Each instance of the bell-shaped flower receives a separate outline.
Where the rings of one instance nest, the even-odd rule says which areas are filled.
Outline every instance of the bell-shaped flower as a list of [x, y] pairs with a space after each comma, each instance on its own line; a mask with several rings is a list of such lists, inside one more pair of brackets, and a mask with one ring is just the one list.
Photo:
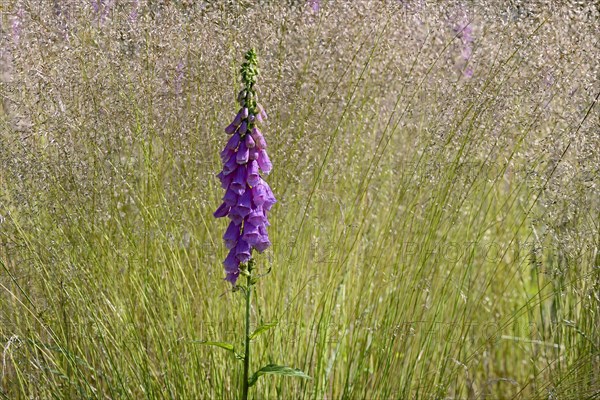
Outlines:
[[232, 209], [239, 215], [243, 218], [250, 214], [252, 207], [252, 200], [251, 191], [247, 190], [239, 197], [236, 205]]
[[219, 218], [227, 216], [231, 208], [231, 206], [228, 206], [224, 201], [219, 207], [213, 214], [215, 218]]
[[248, 163], [247, 174], [247, 183], [252, 187], [256, 185], [260, 182], [261, 179], [259, 173], [259, 169], [257, 161], [253, 160]]
[[239, 211], [236, 206], [232, 207], [228, 215], [228, 218], [236, 225], [240, 226], [242, 223], [244, 218], [243, 216], [239, 214]]
[[245, 164], [248, 162], [249, 156], [249, 151], [246, 145], [245, 141], [241, 141], [236, 156], [236, 160], [237, 164]]
[[257, 106], [258, 110], [258, 114], [256, 116], [256, 120], [262, 123], [267, 119], [267, 115], [264, 109], [261, 104], [258, 104]]
[[267, 234], [266, 227], [263, 225], [258, 227], [261, 235], [257, 242], [253, 245], [254, 248], [261, 253], [268, 248], [271, 244]]
[[258, 227], [250, 223], [246, 220], [244, 223], [243, 233], [242, 238], [244, 240], [251, 245], [255, 245], [260, 240], [261, 236], [260, 232]]
[[229, 186], [233, 178], [234, 174], [231, 174], [225, 175], [222, 170], [217, 176], [219, 179], [221, 183], [221, 187], [226, 190]]
[[[255, 147], [249, 148], [249, 155], [248, 159], [251, 160], [257, 160], [259, 156], [259, 152], [258, 147], [254, 146]], [[250, 137], [248, 134], [247, 137]]]
[[235, 247], [229, 250], [229, 252], [223, 263], [226, 272], [229, 273], [233, 273], [238, 272], [239, 274], [239, 265], [240, 263], [236, 256], [236, 249]]
[[235, 152], [233, 150], [226, 148], [222, 150], [220, 154], [221, 161], [224, 163], [228, 161]]
[[263, 149], [259, 151], [257, 162], [262, 172], [268, 175], [272, 169], [272, 165], [267, 153], [266, 150]]
[[237, 244], [238, 240], [240, 236], [240, 228], [239, 224], [235, 224], [232, 220], [229, 225], [223, 237], [225, 244], [226, 248], [230, 249], [234, 248]]
[[232, 190], [238, 195], [242, 195], [246, 190], [247, 185], [246, 180], [246, 165], [240, 165], [236, 170], [234, 177], [229, 187]]
[[267, 219], [261, 206], [257, 206], [256, 208], [252, 209], [250, 213], [246, 219], [246, 221], [255, 226], [258, 226], [266, 223]]
[[249, 149], [251, 149], [255, 147], [255, 142], [251, 135], [246, 135], [245, 138], [246, 143], [246, 147]]
[[236, 133], [236, 134], [231, 137], [228, 141], [225, 147], [225, 149], [228, 149], [234, 151], [236, 150], [240, 142], [240, 135]]
[[237, 162], [236, 161], [236, 153], [232, 153], [232, 154], [228, 160], [223, 166], [223, 174], [226, 175], [230, 174], [236, 170], [238, 166]]
[[262, 206], [264, 210], [269, 211], [272, 207], [277, 201], [272, 192], [269, 186], [267, 184], [266, 189], [266, 197], [264, 202]]
[[243, 137], [246, 133], [247, 131], [247, 123], [245, 119], [241, 124], [238, 130], [239, 135]]
[[238, 200], [238, 196], [235, 191], [229, 188], [226, 192], [223, 198], [224, 203], [231, 207], [235, 206], [237, 204]]
[[233, 285], [235, 285], [240, 274], [239, 267], [239, 262], [238, 265], [238, 269], [236, 272], [228, 273], [227, 272], [225, 280], [229, 282]]
[[236, 257], [239, 262], [244, 263], [248, 261], [251, 257], [251, 247], [249, 243], [247, 242], [242, 238], [240, 238], [235, 248], [236, 253]]
[[267, 188], [268, 186], [265, 181], [261, 179], [256, 185], [252, 187], [251, 191], [253, 203], [254, 203], [256, 207], [260, 207], [264, 204], [268, 197], [268, 193]]
[[254, 141], [256, 145], [259, 149], [266, 149], [267, 147], [266, 141], [265, 141], [264, 137], [261, 132], [257, 127], [254, 127], [251, 134]]
[[226, 133], [231, 135], [234, 134], [237, 129], [237, 125], [236, 125], [233, 123], [232, 123], [226, 127], [225, 130]]

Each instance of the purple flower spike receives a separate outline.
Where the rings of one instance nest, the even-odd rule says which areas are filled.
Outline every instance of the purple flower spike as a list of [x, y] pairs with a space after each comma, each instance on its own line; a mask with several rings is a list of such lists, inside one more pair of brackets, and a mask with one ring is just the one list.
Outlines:
[[240, 226], [235, 224], [235, 222], [231, 221], [223, 237], [227, 249], [233, 249], [237, 244], [238, 240], [240, 236]]
[[[272, 165], [266, 151], [267, 143], [261, 131], [254, 125], [257, 121], [261, 122], [267, 118], [267, 114], [261, 105], [256, 103], [256, 91], [254, 87], [258, 70], [256, 62], [256, 55], [252, 49], [247, 55], [241, 70], [244, 86], [237, 99], [241, 106], [233, 121], [224, 131], [232, 135], [220, 155], [223, 163], [223, 168], [218, 177], [225, 192], [222, 203], [214, 214], [218, 218], [227, 216], [230, 222], [223, 236], [224, 243], [229, 252], [223, 263], [225, 268], [226, 280], [235, 286], [241, 274], [240, 263], [247, 263], [252, 260], [253, 251], [263, 252], [271, 245], [266, 228], [270, 225], [267, 217], [276, 200], [270, 187], [262, 178], [272, 170]], [[252, 277], [252, 263], [248, 263], [248, 271]]]
[[272, 169], [272, 165], [267, 153], [264, 149], [260, 150], [257, 161], [260, 168], [264, 174], [268, 175]]
[[252, 137], [256, 145], [259, 149], [266, 149], [267, 145], [265, 140], [262, 134], [258, 128], [254, 127], [252, 130]]
[[247, 242], [242, 238], [240, 240], [239, 238], [237, 245], [235, 249], [236, 253], [236, 257], [238, 261], [243, 263], [248, 261], [251, 257], [251, 247], [249, 243]]
[[231, 207], [226, 204], [227, 203], [222, 203], [220, 207], [212, 214], [216, 217], [214, 218], [219, 218], [227, 216], [231, 208]]
[[253, 187], [259, 183], [261, 179], [259, 173], [259, 167], [257, 161], [253, 160], [248, 163], [247, 176], [247, 183], [252, 187]]
[[246, 182], [246, 166], [241, 164], [237, 169], [234, 177], [229, 187], [233, 191], [238, 195], [242, 195], [246, 190], [247, 183]]
[[249, 151], [246, 145], [245, 141], [242, 141], [239, 146], [236, 157], [236, 163], [242, 165], [247, 163], [249, 159]]

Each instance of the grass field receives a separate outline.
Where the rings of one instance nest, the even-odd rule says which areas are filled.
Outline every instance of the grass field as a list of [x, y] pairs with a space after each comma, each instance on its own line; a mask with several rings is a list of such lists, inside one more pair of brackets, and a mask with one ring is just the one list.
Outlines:
[[270, 215], [271, 249], [255, 258], [260, 272], [272, 271], [257, 283], [251, 315], [252, 326], [277, 321], [278, 325], [253, 341], [252, 369], [271, 363], [292, 365], [312, 376], [312, 380], [261, 377], [250, 396], [257, 399], [600, 399], [600, 103], [600, 8], [597, 2], [373, 1], [201, 2], [183, 1], [64, 1], [5, 0], [1, 3], [0, 226], [0, 399], [234, 399], [240, 397], [241, 363], [225, 350], [200, 345], [205, 339], [244, 343], [244, 296], [225, 281], [222, 261], [227, 253], [221, 238], [228, 224], [212, 217], [224, 194], [216, 177], [222, 165], [218, 155], [228, 138], [223, 131], [237, 111], [238, 71], [246, 50], [255, 45], [260, 59], [259, 93], [270, 119], [263, 129], [274, 168], [268, 179], [278, 201]]

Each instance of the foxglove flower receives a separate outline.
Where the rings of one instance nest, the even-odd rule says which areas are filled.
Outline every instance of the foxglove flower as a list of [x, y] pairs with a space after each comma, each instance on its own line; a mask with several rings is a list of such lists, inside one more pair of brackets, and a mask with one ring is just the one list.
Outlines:
[[240, 226], [236, 224], [232, 221], [230, 224], [223, 237], [226, 247], [229, 249], [235, 248], [237, 244], [238, 240], [240, 236]]
[[229, 252], [223, 263], [226, 275], [225, 279], [234, 285], [242, 272], [245, 264], [251, 260], [253, 249], [261, 253], [271, 245], [266, 227], [270, 225], [267, 217], [268, 211], [277, 202], [270, 187], [263, 179], [271, 170], [272, 166], [266, 151], [267, 145], [264, 137], [257, 124], [266, 120], [267, 115], [262, 106], [257, 103], [257, 96], [254, 87], [258, 73], [256, 54], [253, 49], [246, 54], [246, 61], [242, 67], [241, 73], [245, 87], [239, 94], [237, 99], [241, 107], [231, 124], [225, 128], [225, 132], [231, 136], [221, 154], [223, 170], [217, 175], [221, 182], [221, 186], [226, 190], [222, 203], [213, 215], [217, 218], [228, 217], [230, 222], [223, 239]]

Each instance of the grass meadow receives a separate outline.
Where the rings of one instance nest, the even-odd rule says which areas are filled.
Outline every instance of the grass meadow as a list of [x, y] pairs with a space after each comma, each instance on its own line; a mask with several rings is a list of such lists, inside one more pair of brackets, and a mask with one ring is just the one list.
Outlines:
[[257, 48], [261, 71], [257, 86], [269, 119], [264, 129], [274, 170], [267, 178], [278, 200], [270, 215], [271, 249], [255, 258], [260, 272], [272, 271], [258, 282], [251, 312], [251, 324], [278, 323], [253, 342], [252, 369], [271, 363], [292, 365], [312, 376], [312, 380], [262, 377], [250, 393], [253, 399], [600, 399], [600, 103], [600, 7], [597, 2], [555, 1], [221, 1], [96, 1], [2, 0], [0, 46], [0, 399], [239, 399], [242, 364], [230, 352], [200, 344], [204, 340], [220, 340], [242, 345], [244, 332], [244, 296], [223, 279], [225, 221], [212, 217], [224, 194], [216, 177], [221, 167], [219, 153], [228, 139], [223, 131], [237, 111], [239, 68], [248, 47]]

